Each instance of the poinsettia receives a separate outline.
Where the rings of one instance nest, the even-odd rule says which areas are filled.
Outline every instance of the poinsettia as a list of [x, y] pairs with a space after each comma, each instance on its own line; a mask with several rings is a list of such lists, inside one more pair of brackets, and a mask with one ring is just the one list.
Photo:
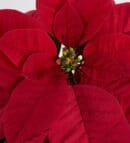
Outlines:
[[30, 29], [26, 30], [17, 30], [9, 32], [2, 37], [0, 41], [0, 45], [4, 48], [2, 48], [3, 53], [7, 56], [14, 65], [22, 68], [22, 72], [24, 77], [23, 81], [19, 83], [13, 91], [7, 106], [4, 112], [3, 119], [3, 123], [4, 133], [8, 143], [17, 143], [21, 142], [34, 143], [52, 142], [57, 143], [68, 142], [66, 143], [79, 142], [87, 143], [91, 142], [102, 143], [108, 142], [115, 143], [115, 141], [119, 143], [125, 142], [129, 142], [130, 127], [127, 121], [119, 104], [113, 96], [105, 91], [96, 87], [88, 85], [80, 85], [72, 86], [68, 84], [66, 79], [66, 75], [61, 68], [57, 65], [56, 61], [57, 53], [57, 49], [54, 43], [48, 35], [44, 31], [44, 33], [39, 30]]
[[[83, 51], [84, 63], [82, 70], [78, 74], [81, 84], [88, 84], [95, 85], [104, 89], [113, 94], [118, 100], [121, 106], [128, 121], [130, 121], [130, 90], [129, 92], [130, 84], [129, 85], [130, 77], [130, 68], [129, 59], [130, 55], [129, 44], [129, 13], [128, 15], [129, 9], [129, 3], [117, 5], [112, 4], [112, 1], [102, 1], [101, 7], [95, 8], [97, 5], [96, 0], [91, 2], [92, 1], [87, 1], [83, 0], [79, 1], [74, 0], [66, 1], [48, 1], [37, 0], [37, 12], [41, 18], [41, 21], [46, 28], [46, 30], [56, 37], [60, 42], [65, 44], [68, 48], [70, 46], [75, 48], [79, 47], [84, 49]], [[111, 9], [112, 5], [113, 7], [112, 11]], [[100, 11], [104, 11], [101, 14]], [[87, 44], [83, 43], [87, 42]]]
[[[8, 143], [41, 143], [46, 142], [60, 143], [64, 142], [71, 143], [79, 142], [84, 143], [103, 143], [107, 142], [116, 143], [114, 142], [123, 143], [121, 142], [129, 143], [130, 126], [122, 109], [116, 98], [113, 96], [113, 92], [109, 93], [102, 89], [93, 86], [89, 80], [85, 80], [88, 74], [83, 75], [81, 78], [81, 83], [85, 83], [85, 85], [72, 85], [68, 84], [66, 75], [67, 77], [70, 71], [77, 70], [79, 64], [83, 67], [79, 58], [76, 54], [73, 48], [79, 47], [81, 42], [77, 35], [81, 33], [81, 29], [76, 32], [71, 25], [74, 33], [67, 33], [63, 31], [63, 34], [59, 32], [61, 39], [54, 33], [50, 30], [50, 34], [57, 37], [62, 44], [63, 42], [66, 46], [70, 46], [74, 47], [63, 50], [63, 56], [57, 57], [58, 53], [57, 49], [53, 41], [44, 30], [31, 28], [27, 29], [14, 30], [4, 34], [0, 40], [0, 47], [2, 54], [7, 57], [9, 61], [15, 68], [19, 70], [18, 74], [22, 75], [22, 81], [15, 84], [17, 85], [12, 89], [11, 96], [5, 109], [2, 118], [2, 128]], [[99, 42], [101, 37], [100, 37], [95, 39], [85, 47], [84, 53], [85, 61], [83, 69], [83, 72], [87, 72], [93, 66], [95, 61], [99, 63], [99, 67], [105, 68], [104, 63], [106, 66], [113, 65], [110, 69], [113, 73], [112, 77], [118, 77], [118, 70], [120, 75], [121, 73], [119, 69], [116, 65], [117, 61], [113, 62], [110, 58], [119, 59], [110, 51], [110, 57], [105, 55], [104, 49], [100, 45], [96, 49], [95, 46]], [[69, 1], [63, 7], [64, 9], [61, 13], [71, 8], [70, 13], [75, 9], [72, 4], [80, 6], [80, 2], [75, 3], [75, 1]], [[100, 18], [99, 25], [90, 35], [90, 39], [86, 37], [83, 43], [91, 39], [97, 32], [102, 22]], [[96, 72], [89, 72], [92, 79], [93, 78], [98, 77], [97, 68], [95, 68]], [[107, 79], [103, 77], [110, 78], [104, 69], [102, 81]], [[59, 20], [55, 26], [59, 28], [61, 24]], [[84, 68], [91, 63], [87, 70]], [[104, 48], [108, 55], [108, 48]], [[77, 26], [81, 22], [77, 20]], [[62, 21], [66, 28], [66, 22]], [[121, 71], [127, 69], [121, 67]], [[101, 81], [100, 79], [98, 84], [95, 85], [100, 85]], [[59, 1], [54, 1], [53, 5], [56, 2], [61, 2]], [[96, 9], [91, 7], [92, 11]], [[74, 40], [70, 39], [75, 36]], [[95, 19], [91, 20], [96, 22]], [[106, 38], [103, 42], [104, 45]], [[106, 5], [105, 9], [108, 3], [105, 3]], [[91, 58], [91, 52], [93, 56]], [[104, 64], [101, 64], [103, 60]], [[69, 20], [71, 20], [68, 15]]]

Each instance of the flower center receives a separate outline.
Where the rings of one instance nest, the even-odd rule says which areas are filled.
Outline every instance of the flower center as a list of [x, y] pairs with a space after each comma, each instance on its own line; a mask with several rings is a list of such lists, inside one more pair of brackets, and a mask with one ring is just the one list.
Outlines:
[[65, 72], [65, 73], [74, 75], [77, 69], [81, 68], [81, 66], [83, 63], [83, 56], [81, 55], [77, 55], [75, 50], [71, 47], [69, 48], [65, 47], [61, 47], [61, 51], [60, 52], [59, 57], [56, 62], [57, 62], [57, 64], [61, 66], [61, 67]]

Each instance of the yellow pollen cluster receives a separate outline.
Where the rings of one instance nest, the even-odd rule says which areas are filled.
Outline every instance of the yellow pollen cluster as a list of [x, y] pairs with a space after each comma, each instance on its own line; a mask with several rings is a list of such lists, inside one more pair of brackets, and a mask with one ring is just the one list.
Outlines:
[[74, 74], [77, 68], [79, 68], [81, 66], [83, 59], [81, 55], [77, 56], [77, 55], [74, 49], [70, 47], [71, 48], [67, 48], [67, 47], [63, 49], [63, 52], [61, 57], [56, 61], [58, 65], [60, 65], [63, 70], [67, 73], [71, 73]]

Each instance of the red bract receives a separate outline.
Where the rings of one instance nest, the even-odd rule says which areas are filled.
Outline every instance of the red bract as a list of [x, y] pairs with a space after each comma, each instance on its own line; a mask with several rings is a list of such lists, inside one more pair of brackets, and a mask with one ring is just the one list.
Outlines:
[[129, 3], [124, 3], [126, 4], [115, 5], [114, 11], [112, 13], [109, 17], [105, 22], [101, 30], [95, 39], [92, 41], [85, 47], [84, 52], [85, 61], [86, 61], [83, 68], [83, 73], [81, 77], [81, 83], [95, 85], [103, 88], [112, 93], [118, 100], [121, 106], [128, 121], [129, 123], [130, 121], [130, 89], [130, 66], [129, 62], [130, 58], [130, 48], [129, 25], [130, 27], [129, 20], [129, 15], [128, 13], [130, 5]]
[[93, 1], [83, 0], [80, 1], [76, 0], [53, 0], [55, 1], [47, 0], [37, 0], [37, 11], [41, 18], [41, 21], [46, 29], [49, 33], [54, 35], [60, 42], [68, 46], [75, 47], [77, 47], [76, 48], [93, 38], [97, 32], [98, 32], [102, 25], [104, 21], [111, 11], [113, 5], [113, 1], [111, 0], [97, 0]]
[[112, 93], [119, 101], [120, 105], [121, 105], [128, 120], [130, 123], [130, 89], [130, 62], [129, 64], [130, 56], [130, 37], [126, 35], [120, 34], [110, 34], [108, 35], [100, 36], [88, 44], [88, 45], [84, 50], [85, 63], [83, 67], [83, 73], [81, 77], [81, 83], [95, 85], [103, 88]]
[[38, 19], [40, 23], [40, 19], [39, 15], [38, 15], [36, 10], [32, 10], [30, 11], [29, 11], [26, 13], [27, 15], [32, 17], [36, 19], [38, 22]]
[[123, 4], [118, 4], [114, 6], [114, 10], [113, 11], [107, 18], [104, 22], [104, 23], [100, 31], [100, 33], [119, 33], [128, 34], [129, 36], [130, 32], [130, 13], [129, 15], [130, 11], [130, 3], [121, 3]]
[[[2, 132], [1, 127], [2, 129], [1, 120], [3, 119], [1, 119], [3, 112], [5, 106], [9, 99], [10, 95], [11, 94], [13, 90], [22, 78], [22, 76], [23, 75], [19, 74], [19, 69], [11, 63], [7, 56], [6, 55], [3, 51], [4, 45], [5, 47], [10, 43], [5, 43], [5, 45], [1, 44], [0, 45], [0, 81], [0, 117], [0, 139], [3, 138]], [[0, 37], [1, 37], [6, 33], [7, 33], [12, 30], [17, 29], [38, 28], [39, 26], [39, 25], [36, 21], [29, 17], [21, 13], [14, 10], [0, 10]]]
[[67, 84], [65, 75], [55, 63], [56, 53], [56, 48], [54, 44], [51, 40], [46, 33], [42, 33], [38, 30], [16, 30], [9, 32], [2, 37], [0, 41], [2, 48], [3, 53], [9, 58], [11, 63], [17, 67], [21, 68], [23, 72], [22, 72], [25, 79], [20, 83], [16, 87], [13, 91], [10, 99], [4, 113], [3, 118], [3, 123], [4, 133], [8, 143], [17, 143], [21, 142], [34, 143], [50, 142], [59, 143], [65, 142], [69, 143], [76, 142], [87, 143], [91, 142], [102, 143], [108, 142], [115, 143], [115, 141], [119, 143], [126, 142], [124, 143], [129, 143], [130, 139], [129, 140], [130, 129], [129, 125], [124, 116], [122, 109], [119, 104], [113, 96], [105, 91], [96, 87], [92, 86], [84, 85], [71, 86]]
[[34, 28], [38, 28], [39, 26], [38, 22], [30, 17], [17, 11], [13, 10], [0, 10], [0, 37], [7, 32], [14, 29], [21, 29]]

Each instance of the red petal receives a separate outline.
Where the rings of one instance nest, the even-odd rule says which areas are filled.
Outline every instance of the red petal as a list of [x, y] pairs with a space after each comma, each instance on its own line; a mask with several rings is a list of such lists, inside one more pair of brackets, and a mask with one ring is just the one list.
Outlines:
[[7, 32], [14, 29], [19, 29], [34, 28], [38, 28], [39, 26], [39, 24], [32, 18], [28, 16], [27, 15], [14, 10], [0, 10], [0, 37]]
[[[47, 74], [48, 70], [52, 70], [56, 64], [55, 59], [47, 58], [46, 57], [45, 53], [35, 53], [37, 54], [33, 54], [30, 56], [29, 57], [26, 61], [23, 67], [23, 71], [25, 75], [29, 78], [34, 79], [40, 79], [44, 76], [46, 76], [46, 72]], [[54, 69], [53, 71], [55, 72]]]
[[[70, 95], [70, 99], [66, 106], [65, 110], [63, 111], [58, 119], [51, 128], [49, 132], [48, 137], [49, 142], [54, 143], [60, 143], [64, 142], [69, 143], [89, 143], [88, 136], [88, 131], [86, 130], [86, 126], [84, 126], [84, 125], [86, 121], [84, 120], [83, 119], [81, 115], [81, 111], [77, 102], [77, 98], [76, 100], [75, 95], [71, 96]], [[87, 94], [87, 89], [86, 92]]]
[[130, 118], [130, 111], [129, 113], [130, 105], [130, 61], [130, 38], [129, 36], [120, 34], [121, 35], [115, 34], [112, 35], [102, 36], [96, 39], [85, 48], [84, 52], [85, 60], [85, 64], [83, 68], [83, 74], [81, 78], [81, 83], [89, 84], [93, 84], [104, 88], [109, 91], [115, 96], [116, 96], [120, 103], [128, 120], [130, 121], [129, 116]]
[[3, 129], [3, 119], [2, 121], [3, 110], [0, 109], [0, 141], [5, 138], [4, 132]]
[[47, 142], [47, 138], [46, 134], [42, 133], [44, 134], [41, 134], [28, 140], [28, 141], [25, 142], [28, 143], [43, 143], [44, 140], [44, 143], [49, 143]]
[[123, 33], [130, 34], [130, 13], [129, 15], [130, 11], [130, 3], [122, 3], [124, 4], [119, 4], [115, 5], [114, 10], [111, 14], [105, 21], [103, 25], [101, 31], [100, 29], [100, 34], [105, 33], [118, 33], [116, 32], [120, 33], [119, 32]]
[[38, 52], [43, 52], [45, 57], [49, 59], [50, 58], [54, 58], [56, 55], [56, 49], [55, 45], [49, 37], [45, 32], [43, 33], [39, 30], [34, 30], [31, 29], [27, 30], [16, 30], [9, 32], [0, 39], [0, 48], [8, 57], [16, 66], [20, 66], [26, 59], [30, 54]]
[[[41, 66], [43, 67], [39, 67], [37, 66], [35, 61], [34, 66], [29, 62], [34, 62], [33, 58], [37, 58], [32, 55], [32, 59], [29, 58], [25, 65], [24, 66], [24, 70], [27, 74], [34, 73], [34, 72], [39, 73], [38, 69], [39, 70], [44, 69], [50, 66], [53, 61], [54, 61], [54, 57], [56, 56], [56, 47], [47, 34], [43, 33], [42, 33], [38, 30], [33, 30], [29, 29], [31, 30], [16, 30], [9, 32], [3, 36], [0, 40], [0, 50], [2, 51], [0, 54], [0, 79], [0, 92], [1, 90], [0, 97], [0, 113], [1, 111], [2, 112], [10, 97], [10, 95], [18, 83], [22, 80], [23, 76], [22, 76], [20, 71], [11, 63], [13, 63], [17, 66], [19, 66], [24, 63], [30, 54], [41, 51], [44, 54], [39, 54], [43, 56], [43, 57], [44, 58], [38, 57], [42, 59], [41, 63], [42, 62], [44, 61], [44, 65]], [[3, 137], [2, 132], [2, 125], [1, 121], [2, 115], [4, 113], [1, 113], [0, 122], [0, 137]], [[39, 61], [39, 65], [41, 64]]]
[[[27, 15], [32, 17], [38, 21], [40, 22], [40, 17], [39, 16], [36, 10], [33, 10], [29, 11], [26, 13]], [[38, 23], [40, 24], [42, 23]], [[39, 26], [40, 26], [41, 25], [39, 25]]]
[[68, 87], [62, 74], [58, 69], [52, 69], [56, 72], [51, 71], [46, 73], [46, 76], [44, 76], [43, 80], [36, 81], [26, 80], [19, 84], [16, 89], [13, 93], [7, 107], [3, 118], [4, 120], [4, 129], [7, 140], [8, 143], [12, 143], [25, 142], [37, 137], [38, 136], [42, 135], [43, 139], [38, 142], [36, 143], [40, 143], [42, 142], [45, 135], [48, 131], [50, 127], [60, 115], [65, 108], [66, 108], [66, 104], [71, 96], [72, 92], [70, 87]]
[[55, 123], [50, 130], [48, 138], [49, 142], [54, 143], [60, 143], [64, 142], [69, 143], [106, 143], [104, 142], [113, 143], [123, 143], [121, 142], [129, 143], [130, 141], [129, 135], [130, 133], [130, 127], [125, 118], [119, 104], [118, 103], [114, 97], [103, 90], [96, 88], [98, 87], [86, 86], [74, 86], [74, 90], [76, 95], [76, 99], [75, 97], [71, 98], [70, 102], [68, 102], [68, 103], [65, 110], [61, 115], [60, 117]]
[[37, 10], [30, 10], [32, 11], [28, 11], [26, 14], [33, 17], [37, 12], [35, 11]]
[[121, 108], [120, 107], [120, 106], [114, 97], [106, 92], [102, 90], [95, 87], [83, 86], [76, 86], [75, 88], [74, 86], [75, 93], [77, 97], [77, 99], [81, 112], [86, 128], [87, 134], [88, 132], [89, 141], [93, 143], [118, 143], [129, 143], [130, 141], [129, 135], [130, 133], [130, 126], [124, 116]]
[[53, 33], [53, 29], [52, 31], [54, 17], [59, 8], [62, 6], [65, 0], [52, 0], [54, 1], [50, 0], [43, 0], [45, 1], [41, 0], [37, 0], [37, 8], [38, 14], [39, 14], [41, 18], [41, 23], [42, 21], [43, 25], [47, 31], [48, 32]]
[[[89, 140], [94, 142], [95, 140], [100, 143], [108, 142], [115, 143], [116, 140], [119, 143], [125, 142], [126, 143], [130, 141], [129, 138], [130, 128], [117, 101], [114, 98], [114, 97], [104, 91], [98, 89], [93, 87], [82, 86], [74, 87], [77, 98], [77, 102], [70, 87], [66, 83], [62, 77], [62, 73], [57, 69], [52, 69], [56, 72], [47, 72], [42, 81], [37, 81], [25, 80], [17, 87], [10, 100], [8, 106], [4, 115], [4, 129], [7, 140], [10, 143], [25, 142], [27, 141], [33, 143], [37, 140], [37, 143], [42, 143], [46, 137], [51, 126], [51, 129], [49, 133], [48, 140], [55, 143], [59, 143], [62, 141], [66, 141], [71, 143], [76, 141], [81, 142], [88, 142], [87, 135], [89, 135]], [[63, 131], [63, 127], [65, 127]]]
[[80, 17], [75, 9], [74, 9], [67, 1], [64, 5], [56, 15], [54, 21], [54, 32], [56, 36], [59, 40], [59, 41], [65, 45], [67, 45], [69, 47], [76, 47], [74, 48], [78, 47], [79, 42], [81, 38], [83, 31], [83, 25]]
[[99, 0], [101, 1], [97, 0], [69, 0], [73, 3], [72, 4], [76, 9], [79, 13], [84, 23], [85, 28], [84, 30], [84, 34], [82, 38], [80, 43], [82, 44], [91, 39], [100, 29], [104, 22], [104, 21], [107, 17], [112, 11], [113, 5], [113, 0]]
[[[58, 35], [56, 34], [60, 40], [62, 39], [63, 41], [61, 42], [64, 42], [66, 38], [69, 42], [67, 41], [67, 44], [68, 43], [73, 40], [73, 39], [70, 39], [69, 38], [73, 38], [74, 37], [78, 38], [79, 35], [79, 39], [81, 38], [80, 44], [82, 44], [89, 40], [98, 32], [101, 27], [103, 23], [105, 18], [110, 14], [113, 6], [113, 0], [100, 0], [100, 3], [99, 0], [90, 1], [88, 0], [71, 0], [67, 1], [63, 0], [58, 0], [50, 1], [52, 0], [47, 1], [37, 0], [37, 6], [38, 12], [40, 15], [42, 21], [46, 28], [49, 32], [54, 34], [53, 31], [53, 27], [55, 17], [56, 16], [58, 12], [59, 13], [57, 17], [59, 17], [55, 25], [54, 26], [57, 27], [55, 30], [56, 33], [59, 25], [60, 30], [58, 30]], [[83, 31], [82, 27], [81, 18], [85, 29], [83, 36], [81, 37], [82, 29]], [[64, 34], [69, 34], [66, 36], [65, 37], [61, 37], [60, 32], [63, 31], [63, 35]], [[71, 3], [71, 10], [70, 8], [68, 4], [67, 5], [68, 2]], [[71, 26], [69, 28], [67, 27], [70, 23]], [[71, 34], [71, 30], [72, 28], [73, 32]], [[67, 37], [69, 35], [72, 35], [68, 38]], [[79, 42], [80, 41], [76, 41], [76, 43], [75, 44]], [[74, 36], [73, 34], [78, 34]], [[63, 26], [63, 29], [60, 28]], [[78, 39], [74, 39], [74, 40], [77, 40]], [[79, 15], [76, 14], [78, 13]], [[75, 11], [74, 9], [75, 7]], [[79, 16], [80, 14], [80, 18]]]
[[0, 139], [4, 138], [3, 130], [2, 121], [2, 117], [4, 109], [6, 105], [7, 104], [10, 97], [10, 95], [13, 90], [20, 81], [21, 80], [21, 76], [18, 74], [18, 70], [10, 63], [9, 59], [7, 59], [7, 58], [0, 50]]
[[0, 86], [7, 91], [9, 91], [9, 93], [12, 92], [11, 88], [12, 88], [11, 84], [15, 85], [15, 79], [19, 78], [18, 77], [18, 73], [19, 73], [18, 69], [17, 69], [13, 66], [8, 58], [0, 51], [0, 80], [1, 78], [0, 82]]

